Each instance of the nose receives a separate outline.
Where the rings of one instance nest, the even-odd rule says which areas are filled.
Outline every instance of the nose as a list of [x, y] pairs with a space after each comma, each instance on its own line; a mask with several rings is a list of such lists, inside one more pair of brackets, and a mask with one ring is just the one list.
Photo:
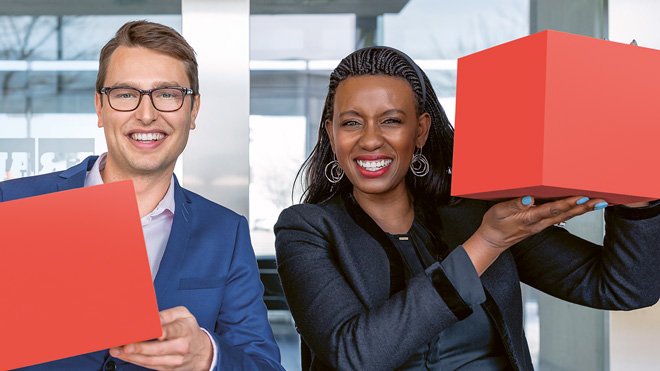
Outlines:
[[145, 125], [150, 123], [156, 120], [158, 116], [159, 112], [155, 108], [152, 103], [150, 95], [143, 95], [141, 100], [138, 106], [135, 111], [135, 117]]
[[372, 151], [378, 149], [383, 145], [384, 141], [382, 134], [381, 129], [378, 124], [372, 122], [368, 122], [365, 126], [359, 141], [360, 147], [368, 151]]

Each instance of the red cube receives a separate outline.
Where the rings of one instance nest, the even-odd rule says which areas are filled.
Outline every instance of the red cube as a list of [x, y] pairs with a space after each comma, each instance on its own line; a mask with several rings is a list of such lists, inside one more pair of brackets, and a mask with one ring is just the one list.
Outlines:
[[555, 31], [543, 31], [460, 58], [458, 62], [457, 94], [452, 189], [452, 195], [480, 199], [499, 199], [530, 195], [540, 198], [554, 198], [578, 195], [604, 199], [612, 204], [660, 199], [660, 172], [656, 167], [660, 158], [660, 51], [652, 49]]

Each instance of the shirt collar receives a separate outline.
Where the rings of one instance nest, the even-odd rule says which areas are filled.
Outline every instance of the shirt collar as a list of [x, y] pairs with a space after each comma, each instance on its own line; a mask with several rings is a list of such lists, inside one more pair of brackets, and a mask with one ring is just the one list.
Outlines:
[[[173, 214], [175, 210], [174, 187], [174, 176], [171, 176], [170, 185], [166, 193], [154, 210], [149, 213], [149, 216], [156, 216], [166, 211], [168, 211]], [[102, 153], [94, 164], [91, 170], [87, 173], [84, 185], [86, 187], [104, 184], [100, 173], [105, 167], [107, 157], [107, 153]]]

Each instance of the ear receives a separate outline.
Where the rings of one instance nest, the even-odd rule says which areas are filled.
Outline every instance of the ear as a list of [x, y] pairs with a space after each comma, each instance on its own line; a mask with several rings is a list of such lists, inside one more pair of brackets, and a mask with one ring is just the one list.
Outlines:
[[191, 114], [191, 125], [190, 129], [192, 130], [196, 128], [196, 118], [199, 112], [200, 107], [201, 103], [201, 96], [196, 94], [193, 98], [193, 103]]
[[419, 126], [418, 127], [416, 139], [416, 144], [417, 148], [422, 148], [427, 141], [430, 129], [431, 121], [431, 116], [426, 112], [419, 116], [418, 121]]
[[95, 109], [97, 116], [97, 126], [100, 128], [104, 127], [103, 126], [103, 122], [101, 113], [103, 105], [102, 99], [103, 99], [102, 95], [101, 94], [97, 92], [95, 95]]
[[329, 138], [330, 143], [333, 153], [335, 152], [334, 147], [334, 139], [333, 126], [333, 122], [330, 120], [326, 120], [325, 123], [325, 129], [327, 134]]

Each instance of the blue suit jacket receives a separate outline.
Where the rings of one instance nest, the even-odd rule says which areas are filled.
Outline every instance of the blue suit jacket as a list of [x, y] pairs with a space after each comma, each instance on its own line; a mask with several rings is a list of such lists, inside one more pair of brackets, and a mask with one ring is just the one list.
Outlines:
[[[267, 318], [267, 310], [263, 301], [263, 290], [249, 236], [247, 221], [240, 215], [181, 187], [175, 179], [175, 212], [170, 236], [154, 283], [159, 309], [163, 310], [177, 306], [185, 306], [194, 314], [200, 326], [208, 330], [214, 338], [218, 348], [217, 370], [281, 370], [279, 350], [275, 342]], [[82, 163], [62, 172], [0, 182], [0, 202], [75, 188], [83, 187], [87, 170], [91, 169], [97, 157], [93, 156], [85, 159]], [[116, 370], [135, 370], [143, 368], [110, 357], [106, 350], [25, 368], [29, 370], [103, 370], [108, 363], [114, 362]], [[121, 302], [121, 297], [113, 298], [113, 292], [108, 292], [108, 305]], [[57, 341], [57, 334], [47, 334], [53, 337], [53, 341]]]

